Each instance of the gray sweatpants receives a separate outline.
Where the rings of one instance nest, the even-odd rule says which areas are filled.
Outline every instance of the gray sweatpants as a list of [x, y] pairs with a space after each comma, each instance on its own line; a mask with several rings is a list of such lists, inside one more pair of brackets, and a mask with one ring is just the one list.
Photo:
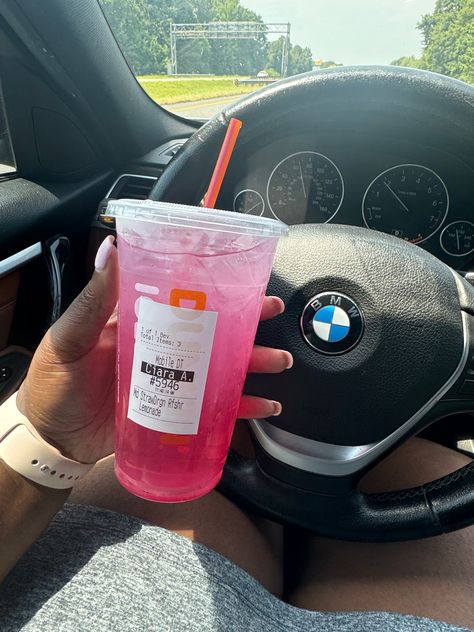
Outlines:
[[377, 612], [369, 613], [326, 613], [305, 611], [288, 605], [268, 593], [260, 584], [231, 562], [209, 549], [162, 529], [123, 515], [91, 507], [66, 506], [41, 538], [22, 559], [0, 588], [0, 632], [26, 631], [31, 632], [195, 632], [249, 632], [313, 632], [459, 632], [461, 628], [422, 618]]

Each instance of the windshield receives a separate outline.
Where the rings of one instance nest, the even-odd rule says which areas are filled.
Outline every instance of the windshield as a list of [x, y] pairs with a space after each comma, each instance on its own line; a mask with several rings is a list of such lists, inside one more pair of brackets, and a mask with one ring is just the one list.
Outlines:
[[99, 0], [127, 60], [142, 87], [157, 103], [184, 117], [206, 119], [244, 94], [255, 90], [282, 77], [339, 65], [390, 64], [433, 70], [474, 84], [474, 0], [331, 0], [154, 0]]

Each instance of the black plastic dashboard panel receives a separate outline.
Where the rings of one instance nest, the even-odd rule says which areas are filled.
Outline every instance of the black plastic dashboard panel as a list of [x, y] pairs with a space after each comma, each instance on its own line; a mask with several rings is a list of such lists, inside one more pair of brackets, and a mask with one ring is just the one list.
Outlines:
[[60, 233], [72, 237], [85, 235], [96, 211], [98, 201], [112, 182], [112, 175], [109, 171], [80, 183], [40, 183], [18, 178], [5, 181], [0, 184], [0, 259], [3, 259], [35, 243]]

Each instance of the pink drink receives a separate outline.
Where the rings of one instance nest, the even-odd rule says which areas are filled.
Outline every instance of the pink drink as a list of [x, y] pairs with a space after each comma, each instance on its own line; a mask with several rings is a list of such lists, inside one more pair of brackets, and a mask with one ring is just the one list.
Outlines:
[[120, 281], [117, 403], [116, 414], [116, 474], [123, 486], [138, 496], [159, 502], [177, 502], [195, 499], [213, 489], [221, 477], [231, 438], [266, 287], [278, 238], [287, 228], [275, 221], [232, 213], [160, 203], [121, 202], [111, 202], [109, 210], [116, 215], [120, 264]]

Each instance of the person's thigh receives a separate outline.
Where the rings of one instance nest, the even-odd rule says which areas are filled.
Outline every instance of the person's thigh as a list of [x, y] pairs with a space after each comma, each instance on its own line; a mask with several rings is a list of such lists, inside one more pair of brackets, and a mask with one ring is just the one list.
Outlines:
[[109, 457], [97, 464], [91, 472], [72, 492], [69, 502], [100, 507], [139, 518], [149, 523], [157, 525], [205, 545], [231, 560], [259, 581], [273, 594], [281, 596], [283, 582], [281, 556], [281, 542], [277, 526], [247, 515], [215, 490], [197, 501], [175, 504], [161, 504], [143, 500], [127, 492], [118, 482], [114, 474], [113, 457]]
[[[303, 565], [298, 583], [288, 599], [294, 605], [305, 609], [328, 611], [392, 611], [429, 617], [455, 624], [470, 627], [474, 626], [474, 527], [426, 540], [385, 544], [370, 544], [343, 542], [308, 536], [298, 548], [298, 557]], [[468, 463], [468, 457], [433, 443], [417, 439], [408, 443], [376, 467], [366, 478], [361, 486], [367, 491], [385, 491], [420, 485], [444, 475]]]

